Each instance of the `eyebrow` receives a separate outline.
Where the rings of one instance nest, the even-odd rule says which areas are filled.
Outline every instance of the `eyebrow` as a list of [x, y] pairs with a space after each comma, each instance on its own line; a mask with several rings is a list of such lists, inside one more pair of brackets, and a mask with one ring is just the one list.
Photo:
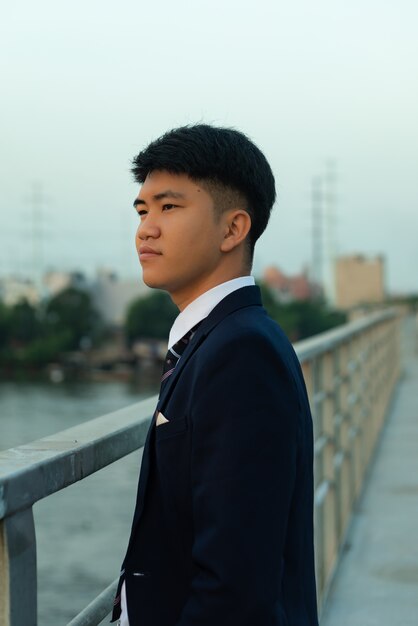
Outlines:
[[[184, 199], [185, 195], [179, 192], [171, 191], [173, 190], [168, 189], [153, 196], [152, 199], [156, 201], [167, 198]], [[136, 198], [133, 204], [135, 208], [139, 205], [146, 205], [146, 201], [140, 198]]]

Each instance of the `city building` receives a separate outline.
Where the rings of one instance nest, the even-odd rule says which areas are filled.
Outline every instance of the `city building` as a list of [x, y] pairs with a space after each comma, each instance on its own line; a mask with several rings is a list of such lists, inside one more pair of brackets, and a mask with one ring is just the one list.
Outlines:
[[13, 306], [24, 299], [34, 306], [39, 302], [40, 298], [39, 292], [34, 282], [29, 279], [13, 276], [8, 277], [4, 277], [0, 279], [0, 298], [2, 302], [8, 306]]
[[363, 304], [380, 303], [385, 299], [384, 270], [384, 256], [379, 256], [372, 258], [367, 258], [362, 255], [352, 255], [337, 258], [335, 266], [336, 307], [341, 309], [347, 310]]
[[150, 290], [140, 279], [120, 279], [114, 271], [106, 269], [99, 269], [94, 279], [88, 278], [82, 271], [60, 271], [52, 270], [45, 273], [39, 286], [29, 279], [13, 276], [0, 278], [0, 300], [10, 307], [23, 300], [27, 300], [31, 305], [36, 306], [41, 302], [54, 297], [61, 292], [71, 287], [88, 292], [91, 296], [94, 305], [105, 323], [111, 326], [119, 327], [123, 324], [128, 306], [134, 299], [147, 294]]
[[107, 325], [119, 326], [123, 324], [128, 306], [134, 300], [139, 297], [146, 295], [150, 290], [139, 278], [135, 279], [119, 279], [116, 273], [110, 270], [104, 269], [100, 269], [97, 273], [96, 278], [91, 287], [91, 293], [95, 307]]
[[85, 275], [79, 271], [60, 271], [52, 270], [46, 272], [43, 277], [42, 281], [47, 297], [52, 297], [64, 290], [70, 287], [87, 290], [90, 288]]
[[287, 276], [281, 270], [274, 266], [270, 266], [264, 270], [262, 278], [263, 282], [269, 286], [279, 302], [304, 301], [313, 299], [321, 294], [321, 289], [310, 281], [306, 271], [294, 276]]

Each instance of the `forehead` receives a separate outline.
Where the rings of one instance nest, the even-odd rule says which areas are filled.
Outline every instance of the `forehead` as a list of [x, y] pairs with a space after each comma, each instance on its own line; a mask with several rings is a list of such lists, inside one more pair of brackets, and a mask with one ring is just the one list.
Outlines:
[[134, 205], [139, 204], [148, 203], [152, 201], [159, 201], [165, 199], [176, 199], [196, 203], [208, 203], [213, 206], [212, 193], [203, 185], [196, 181], [191, 179], [187, 174], [175, 174], [162, 170], [153, 170], [147, 176], [140, 189]]

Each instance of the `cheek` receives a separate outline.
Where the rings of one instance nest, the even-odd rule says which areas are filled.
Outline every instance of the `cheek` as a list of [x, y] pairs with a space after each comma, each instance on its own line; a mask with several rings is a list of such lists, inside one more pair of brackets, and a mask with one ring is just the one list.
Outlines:
[[192, 247], [196, 250], [199, 250], [206, 253], [215, 248], [219, 234], [211, 218], [197, 224], [187, 232], [187, 237], [188, 245]]
[[138, 249], [140, 244], [139, 233], [139, 226], [137, 226], [135, 233], [135, 245], [138, 251]]
[[190, 238], [186, 245], [182, 249], [179, 255], [179, 261], [187, 265], [192, 261], [193, 265], [198, 266], [205, 266], [214, 255], [216, 251], [212, 236], [212, 234], [207, 232], [198, 232], [195, 236]]

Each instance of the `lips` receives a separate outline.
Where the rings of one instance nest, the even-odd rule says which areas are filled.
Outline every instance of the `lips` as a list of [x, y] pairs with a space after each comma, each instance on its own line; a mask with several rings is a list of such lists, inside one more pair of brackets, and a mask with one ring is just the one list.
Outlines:
[[141, 246], [139, 249], [139, 256], [140, 260], [144, 260], [148, 258], [154, 258], [162, 254], [161, 253], [161, 252], [155, 250], [149, 246]]

